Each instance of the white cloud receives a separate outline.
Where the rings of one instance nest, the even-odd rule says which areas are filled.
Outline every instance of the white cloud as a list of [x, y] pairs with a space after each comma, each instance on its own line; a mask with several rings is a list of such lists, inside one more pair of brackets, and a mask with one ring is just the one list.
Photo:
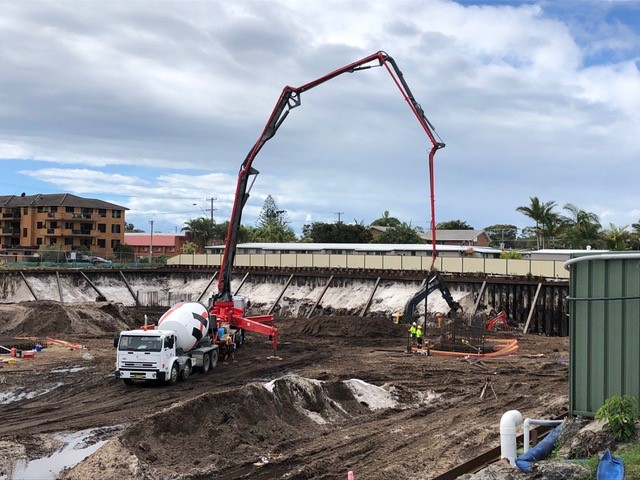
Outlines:
[[[611, 11], [621, 4], [595, 5], [583, 17], [558, 12], [559, 5], [545, 3], [470, 5], [446, 0], [370, 2], [329, 0], [289, 1], [162, 2], [162, 9], [149, 9], [151, 3], [13, 2], [0, 4], [0, 67], [4, 73], [0, 81], [0, 156], [16, 184], [15, 172], [86, 197], [117, 192], [117, 203], [128, 205], [132, 219], [157, 215], [179, 227], [198, 201], [216, 196], [217, 218], [229, 218], [238, 168], [258, 136], [284, 84], [298, 86], [382, 48], [395, 58], [414, 94], [448, 146], [435, 156], [438, 220], [461, 219], [479, 228], [495, 222], [525, 225], [528, 220], [514, 210], [533, 196], [588, 208], [617, 223], [627, 224], [639, 200], [634, 180], [639, 175], [637, 129], [640, 113], [639, 28]], [[302, 107], [293, 110], [274, 139], [265, 146], [253, 165], [261, 171], [243, 218], [251, 223], [270, 193], [299, 229], [308, 220], [331, 221], [340, 210], [346, 219], [373, 220], [389, 209], [402, 219], [426, 227], [428, 216], [426, 153], [430, 144], [383, 68], [346, 74], [302, 95]], [[42, 168], [44, 161], [58, 168]]]

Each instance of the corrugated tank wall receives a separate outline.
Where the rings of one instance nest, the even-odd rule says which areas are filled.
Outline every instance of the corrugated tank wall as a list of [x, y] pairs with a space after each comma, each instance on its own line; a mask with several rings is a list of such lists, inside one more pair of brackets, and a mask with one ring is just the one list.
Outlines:
[[566, 267], [570, 269], [569, 304], [570, 354], [570, 414], [592, 417], [607, 398], [617, 395], [628, 395], [640, 397], [640, 253], [627, 254], [611, 254], [583, 256], [568, 261]]

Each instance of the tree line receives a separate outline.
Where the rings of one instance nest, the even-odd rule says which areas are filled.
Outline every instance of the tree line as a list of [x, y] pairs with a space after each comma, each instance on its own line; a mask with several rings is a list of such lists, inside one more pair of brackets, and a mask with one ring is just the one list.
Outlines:
[[560, 209], [555, 201], [542, 202], [538, 197], [530, 197], [530, 204], [517, 207], [516, 211], [520, 212], [533, 221], [534, 225], [523, 229], [521, 238], [536, 241], [533, 245], [537, 248], [552, 248], [583, 249], [587, 247], [617, 251], [640, 249], [640, 220], [630, 226], [618, 226], [612, 223], [605, 227], [601, 224], [601, 220], [595, 213], [586, 211], [571, 203], [567, 203]]
[[[626, 226], [619, 227], [613, 224], [604, 229], [597, 215], [579, 208], [572, 204], [566, 204], [560, 210], [555, 201], [543, 202], [537, 197], [530, 197], [530, 205], [518, 206], [516, 210], [531, 219], [534, 224], [522, 230], [512, 224], [495, 224], [483, 228], [490, 238], [490, 246], [505, 249], [560, 248], [583, 249], [589, 246], [595, 249], [621, 250], [640, 249], [640, 221], [631, 225], [631, 230]], [[255, 226], [241, 225], [238, 235], [238, 242], [281, 243], [298, 242], [323, 243], [373, 243], [412, 244], [425, 243], [422, 228], [399, 220], [386, 211], [368, 226], [362, 221], [349, 224], [340, 221], [331, 223], [313, 222], [302, 227], [302, 235], [298, 238], [290, 224], [286, 211], [280, 209], [270, 194], [265, 201]], [[183, 248], [183, 253], [195, 253], [203, 250], [206, 245], [225, 243], [229, 222], [216, 223], [205, 217], [200, 217], [186, 222], [182, 231], [186, 232], [190, 240]], [[436, 224], [437, 230], [474, 230], [472, 226], [462, 220], [451, 220]], [[388, 227], [374, 238], [370, 230], [371, 226]]]

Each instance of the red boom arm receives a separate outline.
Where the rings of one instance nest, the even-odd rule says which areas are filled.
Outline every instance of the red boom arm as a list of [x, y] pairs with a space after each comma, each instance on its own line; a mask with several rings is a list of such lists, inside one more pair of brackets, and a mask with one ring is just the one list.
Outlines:
[[223, 257], [219, 271], [218, 292], [213, 298], [213, 307], [211, 312], [223, 321], [242, 328], [271, 335], [275, 351], [277, 344], [277, 329], [273, 324], [273, 316], [243, 317], [243, 310], [233, 307], [233, 300], [231, 290], [231, 274], [237, 247], [242, 211], [249, 197], [249, 194], [253, 181], [249, 187], [249, 178], [260, 173], [252, 167], [253, 161], [266, 142], [273, 137], [291, 109], [298, 107], [301, 103], [300, 94], [340, 75], [370, 68], [384, 66], [388, 72], [427, 135], [432, 145], [429, 152], [429, 171], [431, 199], [432, 261], [430, 269], [432, 270], [436, 259], [435, 212], [434, 156], [437, 150], [446, 145], [436, 137], [435, 130], [426, 117], [420, 105], [415, 99], [395, 61], [384, 52], [380, 51], [360, 60], [333, 71], [313, 81], [298, 87], [285, 86], [259, 138], [252, 148], [242, 164], [238, 176], [235, 198], [230, 219]]

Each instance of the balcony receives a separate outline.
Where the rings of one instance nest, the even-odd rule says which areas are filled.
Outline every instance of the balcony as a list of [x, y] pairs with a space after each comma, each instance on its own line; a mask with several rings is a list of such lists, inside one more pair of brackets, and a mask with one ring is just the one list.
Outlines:
[[61, 214], [57, 214], [55, 218], [58, 220], [67, 221], [83, 221], [92, 219], [92, 215], [91, 214], [69, 213], [65, 212]]
[[90, 235], [92, 234], [92, 230], [90, 229], [75, 229], [73, 230], [72, 231], [72, 235]]
[[3, 219], [19, 219], [21, 218], [21, 214], [18, 212], [15, 212], [11, 213], [3, 213], [2, 216]]

